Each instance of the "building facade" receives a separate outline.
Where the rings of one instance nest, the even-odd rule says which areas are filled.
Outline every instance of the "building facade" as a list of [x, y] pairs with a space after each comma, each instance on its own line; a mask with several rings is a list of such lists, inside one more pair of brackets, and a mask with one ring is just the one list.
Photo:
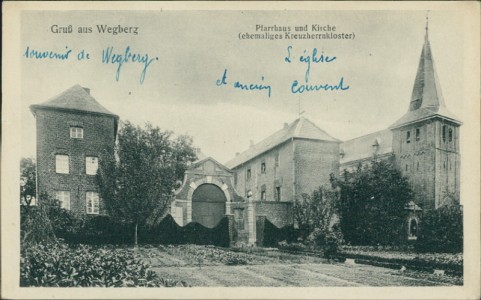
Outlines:
[[104, 155], [113, 155], [118, 121], [118, 116], [112, 113], [99, 104], [90, 94], [90, 90], [76, 85], [61, 94], [43, 103], [30, 106], [31, 110], [36, 120], [37, 136], [37, 195], [47, 194], [52, 198], [59, 199], [61, 207], [80, 213], [93, 214], [99, 214], [103, 212], [96, 182], [96, 176], [99, 160]]
[[253, 145], [246, 151], [237, 155], [225, 165], [234, 172], [234, 184], [238, 192], [246, 198], [250, 192], [255, 201], [291, 202], [303, 194], [309, 194], [320, 186], [329, 184], [330, 174], [337, 174], [339, 169], [339, 145], [341, 141], [334, 138], [306, 118], [301, 117], [290, 124], [285, 123], [282, 129], [257, 144]]

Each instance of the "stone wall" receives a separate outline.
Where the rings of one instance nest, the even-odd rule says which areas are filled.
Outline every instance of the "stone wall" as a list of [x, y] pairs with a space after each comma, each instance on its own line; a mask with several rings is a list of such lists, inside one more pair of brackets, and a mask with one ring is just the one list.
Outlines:
[[293, 202], [282, 202], [260, 201], [254, 202], [255, 212], [255, 216], [265, 216], [267, 220], [268, 220], [276, 226], [280, 228], [289, 225], [293, 224]]
[[320, 186], [325, 186], [330, 185], [330, 173], [337, 177], [339, 173], [339, 143], [335, 142], [331, 142], [308, 140], [298, 139], [294, 141], [295, 145], [295, 173], [296, 177], [295, 186], [295, 195], [298, 199], [303, 193], [310, 194]]

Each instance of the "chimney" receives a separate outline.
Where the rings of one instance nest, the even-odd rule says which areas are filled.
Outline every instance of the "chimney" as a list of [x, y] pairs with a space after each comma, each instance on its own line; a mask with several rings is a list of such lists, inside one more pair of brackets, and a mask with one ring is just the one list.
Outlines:
[[284, 129], [288, 128], [288, 124], [289, 123], [285, 122], [283, 127]]
[[83, 88], [90, 96], [90, 88], [83, 87]]
[[250, 146], [251, 148], [254, 147], [254, 141], [252, 140], [250, 140]]

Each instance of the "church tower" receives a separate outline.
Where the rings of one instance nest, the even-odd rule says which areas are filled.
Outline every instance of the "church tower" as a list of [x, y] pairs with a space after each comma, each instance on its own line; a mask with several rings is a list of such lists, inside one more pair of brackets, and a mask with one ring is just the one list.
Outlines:
[[459, 204], [460, 176], [459, 128], [462, 123], [448, 110], [445, 104], [436, 72], [428, 35], [428, 24], [426, 30], [424, 43], [415, 80], [408, 112], [404, 115], [390, 127], [393, 134], [393, 150], [398, 166], [402, 171], [404, 175], [408, 177], [416, 197], [415, 202], [424, 209], [435, 209], [445, 204], [452, 203]]

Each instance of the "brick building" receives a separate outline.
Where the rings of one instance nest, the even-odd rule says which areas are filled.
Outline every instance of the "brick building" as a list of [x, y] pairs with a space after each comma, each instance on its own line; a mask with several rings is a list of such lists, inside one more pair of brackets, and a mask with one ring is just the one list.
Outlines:
[[101, 155], [113, 155], [118, 121], [118, 116], [112, 113], [99, 104], [90, 94], [90, 90], [76, 85], [59, 95], [41, 104], [32, 105], [30, 108], [36, 119], [37, 137], [37, 191], [38, 195], [46, 194], [61, 201], [61, 207], [80, 213], [95, 214], [103, 213], [95, 178]]

